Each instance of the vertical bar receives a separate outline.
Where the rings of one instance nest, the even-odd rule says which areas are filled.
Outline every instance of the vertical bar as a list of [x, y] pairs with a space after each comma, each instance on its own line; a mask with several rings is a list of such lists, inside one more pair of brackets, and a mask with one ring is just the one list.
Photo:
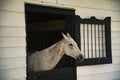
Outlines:
[[95, 47], [95, 59], [97, 57], [96, 48], [96, 25], [94, 25], [94, 33], [95, 45], [94, 43]]
[[92, 23], [91, 26], [91, 55], [93, 59], [93, 39], [92, 30], [93, 32], [92, 27]]
[[83, 40], [84, 52], [84, 58], [85, 56], [85, 24], [83, 24]]
[[102, 37], [101, 35], [102, 39], [102, 57], [104, 57], [104, 45], [103, 41], [104, 37], [103, 36], [104, 34], [103, 25], [101, 25], [101, 30], [102, 32], [101, 33]]
[[89, 57], [89, 27], [87, 23], [87, 39], [86, 37], [87, 41], [87, 47], [88, 49], [87, 48], [88, 52], [88, 59]]
[[100, 56], [100, 27], [98, 23], [98, 42], [99, 54], [99, 58]]

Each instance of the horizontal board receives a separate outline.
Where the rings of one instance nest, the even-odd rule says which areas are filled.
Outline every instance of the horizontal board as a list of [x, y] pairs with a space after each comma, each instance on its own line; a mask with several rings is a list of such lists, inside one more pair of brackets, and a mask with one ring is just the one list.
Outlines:
[[[94, 16], [99, 19], [104, 19], [104, 18], [109, 16], [110, 18], [111, 16], [111, 20], [114, 21], [120, 21], [120, 15], [119, 17], [120, 12], [111, 11], [101, 10], [93, 9], [83, 8], [75, 7], [76, 11], [75, 10], [76, 15], [78, 15], [82, 18], [91, 18], [89, 17]], [[85, 14], [86, 13], [88, 14]]]
[[0, 36], [26, 36], [25, 29], [25, 27], [0, 27]]
[[50, 31], [61, 30], [65, 28], [65, 20], [56, 20], [52, 21], [47, 21], [43, 22], [39, 23], [41, 22], [37, 23], [34, 23], [28, 24], [28, 27], [30, 31]]
[[15, 68], [17, 69], [4, 70], [0, 71], [0, 80], [16, 80], [22, 78], [26, 78], [26, 68], [17, 68], [19, 69]]
[[21, 27], [25, 26], [25, 17], [24, 13], [8, 12], [9, 11], [0, 11], [0, 26], [21, 26], [19, 27], [23, 26]]
[[112, 38], [112, 44], [120, 44], [120, 38]]
[[95, 65], [87, 66], [83, 66], [77, 67], [77, 72], [78, 76], [85, 76], [93, 74], [97, 74], [109, 72], [120, 71], [120, 64], [113, 64], [115, 65], [111, 64], [106, 64], [102, 65]]
[[3, 48], [0, 48], [0, 59], [9, 58], [21, 57], [25, 57], [26, 55], [26, 47], [7, 47]]
[[120, 22], [111, 22], [111, 31], [120, 31]]
[[[84, 0], [58, 0], [58, 4], [66, 5], [75, 6], [89, 8], [98, 9], [109, 10], [113, 11], [111, 10], [120, 11], [119, 6], [120, 5], [119, 1], [114, 0], [114, 1], [107, 0], [101, 1], [103, 0], [94, 0], [90, 1], [86, 0], [82, 1]], [[95, 5], [96, 3], [97, 5], [98, 6]], [[97, 4], [98, 3], [100, 4]]]
[[113, 50], [120, 50], [120, 44], [113, 44], [112, 47]]
[[113, 57], [113, 58], [112, 61], [113, 59], [113, 64], [120, 64], [120, 57]]
[[17, 68], [26, 67], [26, 57], [22, 57], [24, 58], [10, 58], [4, 59], [0, 59], [0, 72], [1, 70], [12, 69]]
[[77, 76], [77, 80], [120, 80], [120, 76], [118, 75], [120, 75], [120, 71], [116, 72], [104, 73], [97, 74], [84, 76]]
[[24, 12], [24, 0], [1, 0], [0, 3], [0, 10], [14, 11], [20, 12]]
[[26, 46], [26, 42], [25, 37], [0, 37], [0, 47], [15, 47]]
[[112, 31], [111, 33], [111, 37], [114, 38], [120, 38], [120, 31]]
[[18, 80], [26, 80], [26, 78], [21, 78], [19, 79], [15, 79]]
[[112, 50], [112, 56], [114, 57], [118, 57], [119, 56], [120, 58], [120, 50]]
[[28, 2], [35, 3], [56, 3], [56, 0], [25, 0], [25, 2], [27, 2], [30, 3]]

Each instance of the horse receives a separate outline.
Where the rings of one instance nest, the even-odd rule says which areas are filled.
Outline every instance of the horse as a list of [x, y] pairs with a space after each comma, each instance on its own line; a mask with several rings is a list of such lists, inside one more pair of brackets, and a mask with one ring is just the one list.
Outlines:
[[56, 43], [49, 47], [43, 50], [34, 52], [34, 53], [29, 56], [28, 57], [28, 70], [31, 71], [37, 72], [40, 71], [44, 71], [54, 69], [54, 68], [60, 60], [64, 54], [73, 58], [79, 61], [80, 63], [83, 59], [83, 56], [79, 48], [78, 47], [77, 43], [73, 40], [69, 34], [68, 32], [66, 36], [64, 33], [62, 33], [63, 39], [62, 39]]

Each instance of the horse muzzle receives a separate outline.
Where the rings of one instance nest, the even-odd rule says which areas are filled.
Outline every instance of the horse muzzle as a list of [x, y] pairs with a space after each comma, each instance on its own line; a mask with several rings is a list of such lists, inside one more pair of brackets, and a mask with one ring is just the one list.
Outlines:
[[76, 60], [78, 64], [79, 63], [82, 62], [84, 60], [84, 56], [83, 55], [79, 55]]

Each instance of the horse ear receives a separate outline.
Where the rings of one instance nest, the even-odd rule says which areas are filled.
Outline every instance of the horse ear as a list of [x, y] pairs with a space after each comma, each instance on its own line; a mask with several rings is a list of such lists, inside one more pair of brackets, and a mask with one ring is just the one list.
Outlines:
[[67, 35], [70, 39], [71, 37], [69, 33], [68, 32]]
[[69, 39], [68, 38], [68, 35], [67, 37], [62, 31], [62, 35], [65, 40]]

